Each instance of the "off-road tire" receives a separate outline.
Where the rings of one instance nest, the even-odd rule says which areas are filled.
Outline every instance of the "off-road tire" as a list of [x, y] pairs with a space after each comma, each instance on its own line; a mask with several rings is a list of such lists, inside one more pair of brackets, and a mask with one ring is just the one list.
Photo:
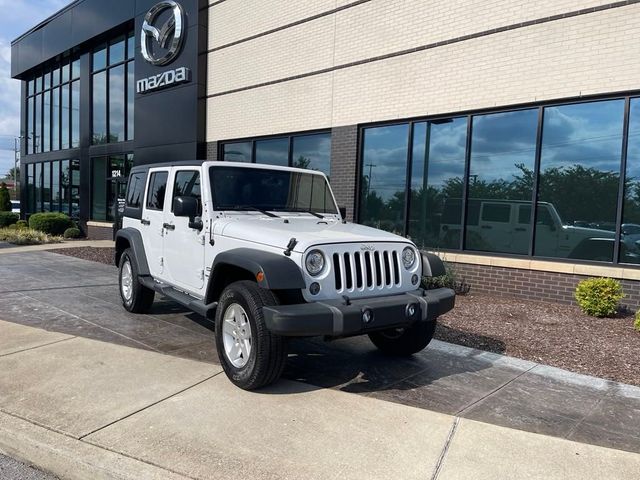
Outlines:
[[[264, 319], [262, 307], [277, 305], [278, 301], [271, 291], [259, 287], [254, 281], [238, 281], [227, 286], [219, 298], [215, 319], [215, 338], [219, 359], [227, 377], [237, 386], [245, 390], [253, 390], [275, 382], [281, 375], [285, 365], [287, 356], [287, 338], [273, 334], [267, 329]], [[233, 365], [225, 353], [223, 337], [223, 330], [224, 314], [228, 306], [235, 303], [240, 305], [246, 312], [251, 329], [251, 349], [248, 362], [240, 368]]]
[[369, 338], [376, 347], [385, 354], [397, 356], [409, 356], [423, 350], [430, 342], [434, 335], [436, 327], [436, 321], [430, 322], [417, 322], [413, 325], [400, 331], [393, 329], [377, 332], [370, 333]]
[[[139, 282], [137, 266], [132, 249], [128, 248], [121, 254], [119, 265], [119, 273], [118, 277], [119, 283], [119, 290], [123, 305], [126, 310], [133, 313], [147, 313], [150, 309], [154, 300], [155, 295], [154, 291], [146, 287]], [[123, 292], [123, 270], [128, 261], [131, 271], [132, 277], [131, 294], [131, 298], [127, 299]]]

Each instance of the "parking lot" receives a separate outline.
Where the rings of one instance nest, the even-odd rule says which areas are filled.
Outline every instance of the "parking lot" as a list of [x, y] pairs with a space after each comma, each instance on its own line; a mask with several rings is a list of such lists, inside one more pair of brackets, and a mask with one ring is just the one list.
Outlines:
[[[582, 376], [542, 365], [436, 341], [419, 354], [407, 359], [388, 358], [378, 353], [365, 336], [326, 343], [320, 339], [292, 340], [285, 378], [299, 381], [301, 392], [316, 389], [331, 389], [402, 404], [484, 422], [632, 452], [640, 452], [637, 434], [640, 429], [640, 389], [595, 378]], [[176, 304], [158, 297], [150, 315], [130, 315], [120, 305], [115, 267], [46, 252], [0, 254], [0, 320], [51, 331], [218, 365], [210, 322]]]

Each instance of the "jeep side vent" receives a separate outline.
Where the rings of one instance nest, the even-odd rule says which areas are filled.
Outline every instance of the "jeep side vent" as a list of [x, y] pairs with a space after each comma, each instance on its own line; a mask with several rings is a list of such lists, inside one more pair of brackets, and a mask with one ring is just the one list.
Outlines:
[[387, 250], [379, 251], [375, 251], [334, 253], [332, 257], [335, 282], [335, 288], [337, 292], [352, 292], [396, 287], [401, 285], [400, 254], [395, 250]]

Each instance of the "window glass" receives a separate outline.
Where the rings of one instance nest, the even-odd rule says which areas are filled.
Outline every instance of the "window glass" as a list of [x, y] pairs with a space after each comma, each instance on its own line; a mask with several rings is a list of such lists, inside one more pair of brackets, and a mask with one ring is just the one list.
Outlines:
[[48, 89], [51, 88], [51, 74], [50, 72], [46, 72], [44, 75], [44, 83], [43, 87], [44, 89]]
[[42, 163], [35, 163], [35, 205], [34, 212], [42, 212], [42, 197], [43, 199], [42, 190], [42, 179], [43, 181], [42, 172]]
[[63, 207], [61, 211], [70, 214], [69, 209], [71, 194], [71, 188], [70, 183], [71, 177], [70, 164], [69, 160], [61, 160], [61, 175], [60, 179], [61, 187], [61, 199]]
[[34, 164], [25, 164], [26, 173], [27, 187], [26, 212], [30, 213], [34, 212], [34, 208], [35, 204], [34, 199], [35, 193]]
[[127, 40], [127, 58], [129, 59], [133, 59], [135, 55], [135, 35], [132, 33], [130, 33]]
[[43, 95], [44, 99], [43, 116], [43, 152], [47, 152], [50, 151], [51, 143], [50, 145], [51, 137], [51, 127], [50, 123], [51, 115], [51, 91], [46, 91]]
[[615, 225], [616, 219], [622, 140], [624, 100], [612, 100], [544, 108], [544, 115], [538, 201], [538, 210], [545, 208], [554, 221], [553, 225], [545, 225], [538, 219], [536, 229], [535, 254], [539, 256], [604, 261], [613, 261], [613, 246], [615, 234], [611, 229]]
[[61, 123], [61, 149], [68, 149], [70, 144], [70, 140], [69, 123], [70, 119], [69, 117], [70, 111], [69, 109], [70, 105], [69, 84], [66, 84], [61, 87], [61, 116], [62, 114]]
[[144, 194], [144, 190], [146, 175], [146, 173], [142, 172], [134, 174], [130, 177], [127, 189], [126, 204], [128, 207], [137, 208], [141, 207], [142, 202], [142, 198]]
[[75, 81], [71, 83], [71, 148], [77, 148], [80, 146], [80, 81]]
[[35, 92], [35, 79], [34, 81], [33, 79], [28, 81], [28, 95], [32, 96]]
[[34, 97], [29, 97], [28, 102], [27, 123], [28, 127], [27, 150], [28, 153], [35, 153], [35, 146], [36, 142], [35, 139], [35, 135], [34, 108]]
[[330, 175], [331, 137], [331, 133], [323, 133], [321, 134], [299, 136], [293, 137], [292, 156], [291, 166], [299, 168], [306, 168], [323, 172], [328, 176]]
[[640, 264], [640, 99], [636, 98], [631, 100], [630, 109], [626, 174], [622, 223], [622, 231], [619, 262]]
[[[198, 201], [198, 215], [201, 215], [202, 210], [201, 199], [200, 176], [198, 171], [177, 171], [175, 179], [173, 193], [173, 199], [179, 196], [184, 196], [196, 198]], [[172, 202], [171, 210], [173, 211], [173, 200]]]
[[124, 78], [125, 68], [123, 64], [119, 66], [109, 69], [109, 142], [116, 142], [125, 140], [125, 76]]
[[106, 59], [107, 53], [106, 46], [102, 46], [95, 50], [92, 55], [92, 71], [100, 70], [106, 67], [107, 57]]
[[235, 143], [229, 143], [224, 145], [223, 150], [223, 161], [240, 162], [252, 163], [252, 142], [237, 142]]
[[61, 72], [61, 68], [60, 67], [56, 68], [52, 71], [52, 85], [57, 87], [60, 83]]
[[364, 130], [364, 138], [361, 170], [360, 215], [360, 223], [400, 234], [404, 233], [405, 194], [406, 186], [409, 124], [369, 128]]
[[107, 219], [106, 191], [106, 183], [107, 157], [98, 157], [92, 159], [92, 196], [91, 217], [93, 220], [104, 221]]
[[80, 161], [74, 158], [71, 162], [71, 200], [70, 213], [72, 218], [78, 218], [79, 214], [80, 188]]
[[102, 144], [107, 143], [106, 108], [106, 72], [103, 71], [94, 75], [93, 78], [93, 121], [92, 144]]
[[80, 61], [79, 59], [75, 59], [72, 63], [71, 72], [71, 78], [74, 79], [79, 79], [80, 77]]
[[462, 207], [462, 197], [467, 135], [467, 118], [456, 118], [414, 124], [411, 181], [411, 194], [409, 218], [409, 235], [418, 246], [426, 248], [460, 249]]
[[54, 161], [51, 165], [51, 179], [51, 211], [61, 211], [60, 179], [60, 161]]
[[[503, 216], [511, 211], [511, 205], [519, 205], [525, 202], [531, 203], [536, 150], [538, 115], [538, 109], [525, 110], [477, 116], [473, 117], [469, 184], [469, 199], [477, 201], [483, 213], [478, 224], [466, 224], [466, 249], [519, 254], [528, 254], [531, 236], [530, 223], [517, 225]], [[485, 200], [502, 200], [507, 204], [503, 206]], [[485, 211], [490, 212], [485, 219]]]
[[109, 51], [109, 64], [112, 65], [124, 61], [125, 57], [125, 37], [119, 37], [110, 42]]
[[60, 88], [54, 88], [52, 91], [52, 106], [51, 129], [51, 150], [60, 150]]
[[42, 193], [43, 211], [47, 212], [51, 211], [51, 162], [43, 162], [42, 167], [42, 174], [43, 178], [42, 189]]
[[275, 139], [261, 140], [255, 142], [255, 162], [259, 163], [283, 166], [288, 166], [289, 162], [289, 142], [288, 138], [279, 138]]
[[39, 153], [42, 152], [42, 95], [35, 95], [35, 132], [34, 136], [35, 148], [35, 153]]
[[127, 65], [127, 140], [132, 140], [134, 137], [134, 114], [135, 92], [135, 66], [134, 62], [129, 62]]
[[164, 171], [152, 173], [149, 182], [149, 189], [147, 195], [146, 209], [163, 210], [164, 205], [168, 172]]
[[42, 84], [43, 80], [42, 76], [38, 76], [40, 77], [36, 77], [35, 82], [35, 93], [39, 93], [42, 92]]
[[64, 84], [64, 82], [68, 82], [70, 77], [70, 67], [69, 63], [65, 63], [62, 65], [61, 76], [61, 80]]

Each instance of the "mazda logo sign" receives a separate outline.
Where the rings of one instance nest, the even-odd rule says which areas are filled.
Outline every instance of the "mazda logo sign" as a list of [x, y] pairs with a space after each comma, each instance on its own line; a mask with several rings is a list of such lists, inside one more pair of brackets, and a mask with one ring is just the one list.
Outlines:
[[[141, 52], [144, 59], [151, 64], [159, 66], [165, 65], [171, 62], [179, 53], [182, 45], [185, 32], [184, 12], [182, 6], [173, 0], [166, 0], [158, 3], [151, 8], [145, 16], [142, 27], [141, 36]], [[171, 10], [171, 17], [160, 27], [154, 25], [158, 18], [165, 10]], [[157, 56], [161, 48], [167, 50], [163, 56]], [[156, 48], [151, 48], [154, 40], [157, 44]]]

